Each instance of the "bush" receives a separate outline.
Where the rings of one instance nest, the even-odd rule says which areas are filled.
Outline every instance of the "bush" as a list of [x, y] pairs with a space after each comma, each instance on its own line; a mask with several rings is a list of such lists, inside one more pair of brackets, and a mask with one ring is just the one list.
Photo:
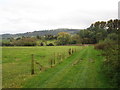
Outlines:
[[112, 44], [114, 45], [108, 47], [110, 48], [104, 51], [106, 59], [106, 61], [104, 61], [103, 66], [104, 69], [103, 70], [106, 74], [111, 80], [111, 82], [117, 85], [117, 87], [120, 87], [120, 75], [119, 77], [120, 73], [120, 61], [118, 57], [120, 56], [118, 55], [119, 49], [117, 44], [116, 44]]
[[54, 46], [54, 44], [52, 43], [50, 43], [46, 46]]
[[111, 81], [111, 84], [117, 86], [115, 87], [120, 87], [120, 61], [118, 57], [119, 57], [119, 53], [118, 55], [119, 52], [118, 43], [113, 41], [105, 40], [105, 41], [100, 43], [96, 45], [95, 44], [95, 49], [103, 50], [103, 54], [106, 58], [106, 60], [104, 60], [102, 68], [102, 70], [105, 74]]
[[15, 40], [11, 43], [13, 43], [13, 45], [18, 46], [36, 46], [36, 39], [34, 38], [24, 38], [19, 40]]
[[15, 46], [10, 42], [2, 42], [2, 46]]
[[44, 46], [44, 43], [42, 42], [41, 41], [40, 46]]
[[108, 47], [109, 43], [100, 43], [95, 45], [95, 49], [102, 50], [104, 50]]

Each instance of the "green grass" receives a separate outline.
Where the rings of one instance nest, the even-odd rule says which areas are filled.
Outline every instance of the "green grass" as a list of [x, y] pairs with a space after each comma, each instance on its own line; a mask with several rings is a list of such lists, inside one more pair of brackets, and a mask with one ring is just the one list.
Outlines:
[[[47, 47], [49, 46], [45, 46], [43, 47], [3, 47], [2, 50], [3, 51], [2, 54], [2, 59], [3, 75], [3, 87], [21, 87], [25, 81], [29, 78], [34, 77], [30, 75], [31, 73], [31, 54], [34, 54], [34, 57], [35, 61], [39, 62], [41, 64], [46, 67], [50, 67], [49, 60], [54, 58], [54, 52], [56, 55], [60, 53], [60, 54], [64, 54], [64, 55], [68, 56], [68, 49], [71, 48], [71, 47], [66, 46], [55, 46]], [[36, 75], [40, 73], [39, 68], [35, 63], [35, 75]], [[79, 49], [82, 47], [73, 46], [72, 47], [73, 48], [75, 48]], [[59, 61], [59, 59], [55, 61], [58, 63]]]
[[[67, 59], [60, 65], [56, 67], [45, 72], [43, 72], [39, 75], [34, 77], [34, 78], [29, 79], [24, 86], [24, 87], [31, 88], [36, 88], [34, 87], [43, 88], [106, 88], [111, 87], [107, 82], [103, 74], [100, 72], [101, 70], [100, 68], [101, 60], [103, 60], [103, 57], [99, 56], [97, 56], [99, 53], [91, 47], [89, 47], [82, 50], [78, 53], [76, 53]], [[71, 65], [76, 61], [74, 60], [79, 60], [77, 59], [81, 60], [78, 64], [74, 65]], [[92, 61], [90, 61], [90, 59], [94, 60], [94, 62]]]
[[[3, 87], [12, 87], [31, 88], [112, 88], [112, 86], [110, 86], [107, 79], [101, 71], [101, 65], [104, 59], [104, 57], [100, 56], [100, 51], [96, 51], [93, 47], [93, 46], [80, 47], [78, 46], [55, 46], [53, 47], [4, 47], [3, 50]], [[47, 66], [45, 67], [49, 66], [48, 60], [53, 57], [54, 52], [56, 53], [60, 52], [68, 56], [68, 50], [70, 47], [79, 49], [78, 52], [76, 52], [69, 57], [65, 59], [64, 60], [62, 63], [58, 64], [52, 68], [49, 68], [45, 71], [41, 72], [40, 73], [36, 65], [35, 71], [36, 71], [35, 75], [30, 75], [30, 71], [31, 67], [30, 66], [31, 58], [31, 54], [34, 53], [35, 55], [35, 60], [39, 61], [42, 65]], [[59, 62], [59, 59], [56, 61]]]

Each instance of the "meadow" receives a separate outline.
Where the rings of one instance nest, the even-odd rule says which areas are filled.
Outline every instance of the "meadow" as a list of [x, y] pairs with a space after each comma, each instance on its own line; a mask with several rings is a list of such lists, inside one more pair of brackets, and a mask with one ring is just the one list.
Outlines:
[[[45, 46], [41, 47], [38, 46], [34, 47], [2, 47], [2, 60], [3, 78], [2, 83], [3, 88], [109, 88], [113, 86], [109, 85], [107, 78], [106, 79], [104, 75], [101, 71], [102, 67], [101, 68], [101, 64], [104, 60], [104, 57], [100, 55], [102, 53], [99, 51], [95, 50], [93, 46]], [[34, 63], [35, 70], [35, 74], [33, 75], [31, 75], [31, 66], [32, 54], [34, 54], [34, 61], [40, 63], [43, 67], [47, 68], [43, 71], [40, 71], [39, 67], [40, 66]], [[71, 47], [74, 51], [75, 52], [71, 55], [69, 55], [69, 52], [68, 52]], [[55, 64], [51, 67], [51, 60], [55, 60]]]
[[[34, 59], [35, 63], [36, 61], [38, 62], [45, 67], [50, 67], [50, 60], [54, 58], [55, 56], [56, 58], [56, 64], [60, 62], [60, 58], [58, 57], [57, 59], [57, 56], [61, 54], [62, 55], [66, 56], [66, 59], [68, 55], [69, 57], [68, 50], [68, 49], [73, 48], [79, 50], [80, 48], [81, 47], [74, 46], [70, 47], [66, 46], [54, 46], [48, 47], [50, 46], [45, 46], [43, 47], [3, 47], [2, 50], [2, 60], [3, 76], [3, 87], [20, 87], [21, 85], [26, 79], [31, 77], [31, 64], [32, 54], [34, 54]], [[36, 76], [39, 72], [40, 74], [39, 66], [37, 64], [33, 64], [35, 65], [35, 74]]]

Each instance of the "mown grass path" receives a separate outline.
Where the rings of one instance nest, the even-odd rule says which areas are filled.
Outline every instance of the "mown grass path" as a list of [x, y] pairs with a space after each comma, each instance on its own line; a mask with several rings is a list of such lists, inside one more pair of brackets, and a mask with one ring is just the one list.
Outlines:
[[[82, 50], [76, 53], [75, 53], [71, 56], [58, 65], [54, 67], [49, 69], [46, 71], [42, 72], [38, 75], [33, 76], [31, 79], [29, 79], [23, 87], [28, 88], [109, 88], [111, 87], [107, 81], [107, 80], [104, 76], [104, 75], [101, 71], [101, 64], [104, 58], [98, 54], [100, 54], [100, 52], [96, 51], [93, 47], [89, 46], [82, 49]], [[76, 62], [78, 63], [75, 63]]]

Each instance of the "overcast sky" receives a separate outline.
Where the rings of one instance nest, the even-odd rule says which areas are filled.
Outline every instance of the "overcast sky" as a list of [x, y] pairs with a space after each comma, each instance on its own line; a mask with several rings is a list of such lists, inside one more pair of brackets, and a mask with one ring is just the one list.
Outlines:
[[118, 1], [120, 0], [0, 0], [0, 34], [7, 33], [18, 33], [29, 32], [37, 30], [53, 29], [60, 28], [68, 28], [83, 29], [89, 27], [91, 23], [95, 22], [96, 21], [105, 21], [111, 19], [117, 19], [118, 17]]

